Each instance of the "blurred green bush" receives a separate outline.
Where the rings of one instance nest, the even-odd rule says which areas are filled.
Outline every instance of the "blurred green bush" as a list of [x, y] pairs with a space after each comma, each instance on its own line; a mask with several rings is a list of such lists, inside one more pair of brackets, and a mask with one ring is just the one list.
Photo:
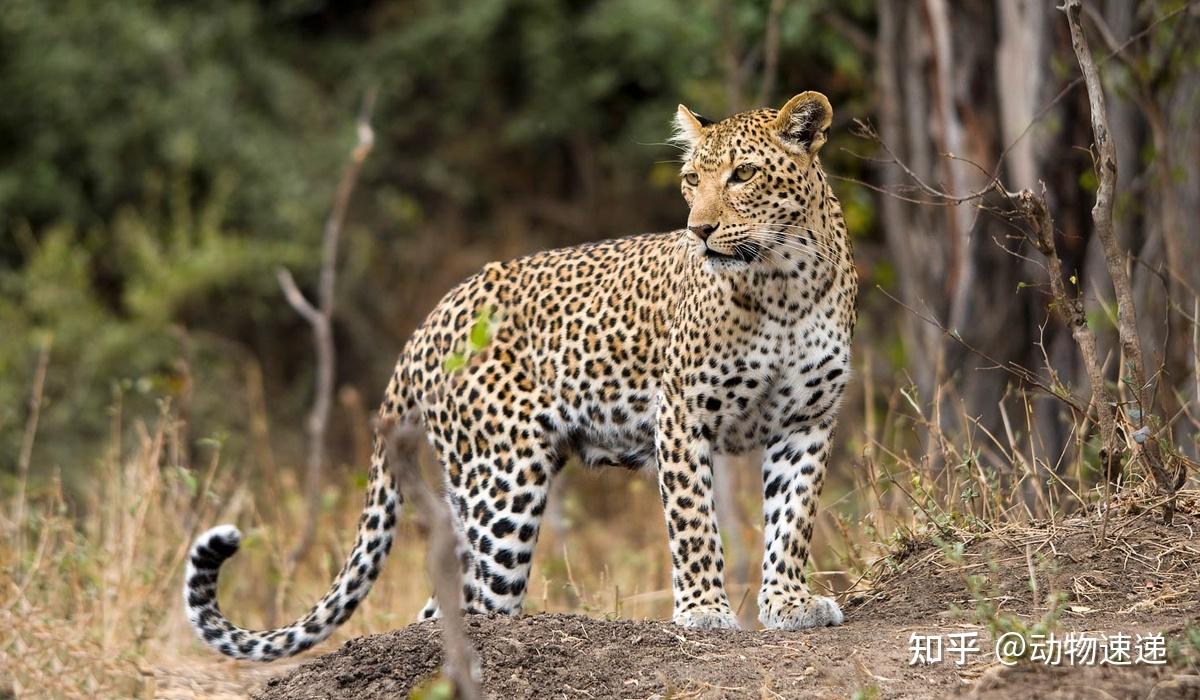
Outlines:
[[[297, 430], [312, 382], [308, 329], [281, 300], [272, 269], [286, 264], [306, 287], [313, 278], [321, 227], [353, 135], [353, 116], [368, 86], [380, 92], [373, 120], [379, 138], [356, 193], [343, 243], [337, 326], [339, 380], [358, 387], [372, 404], [408, 331], [439, 295], [484, 260], [561, 244], [676, 227], [684, 216], [665, 139], [676, 102], [684, 101], [714, 117], [751, 105], [760, 93], [763, 29], [772, 2], [477, 0], [392, 2], [313, 0], [180, 2], [7, 0], [0, 5], [0, 456], [0, 486], [14, 471], [38, 349], [52, 337], [52, 354], [35, 464], [62, 467], [70, 480], [89, 471], [108, 437], [111, 406], [135, 414], [154, 411], [163, 397], [182, 404], [191, 440], [222, 434], [236, 456], [255, 410], [248, 377], [261, 373], [268, 417]], [[779, 76], [765, 90], [772, 104], [801, 89], [824, 89], [846, 115], [858, 111], [865, 94], [865, 58], [817, 19], [829, 7], [869, 25], [870, 4], [821, 2], [781, 3]], [[869, 223], [871, 199], [847, 196], [849, 213]], [[849, 173], [863, 167], [834, 148], [826, 149]], [[346, 425], [339, 454], [349, 457]], [[299, 441], [279, 440], [285, 452]]]

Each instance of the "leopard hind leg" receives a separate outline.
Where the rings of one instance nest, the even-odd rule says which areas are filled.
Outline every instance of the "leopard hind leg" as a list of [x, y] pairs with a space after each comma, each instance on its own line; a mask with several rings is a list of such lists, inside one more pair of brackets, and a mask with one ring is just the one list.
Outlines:
[[[457, 525], [460, 539], [459, 553], [463, 574], [463, 608], [470, 613], [519, 614], [527, 591], [532, 557], [553, 481], [565, 459], [560, 449], [533, 422], [533, 427], [504, 432], [484, 438], [488, 431], [476, 433], [470, 450], [453, 449], [465, 442], [430, 439], [447, 473], [446, 499]], [[439, 615], [436, 599], [431, 597], [417, 618], [428, 619]]]

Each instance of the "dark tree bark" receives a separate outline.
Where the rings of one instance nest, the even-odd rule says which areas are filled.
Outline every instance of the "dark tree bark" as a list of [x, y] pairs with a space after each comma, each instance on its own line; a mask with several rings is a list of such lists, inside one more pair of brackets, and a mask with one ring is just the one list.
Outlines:
[[[1054, 54], [1069, 56], [1069, 40], [1061, 16], [1050, 4], [1029, 0], [990, 5], [929, 0], [921, 4], [880, 0], [877, 57], [879, 134], [916, 175], [958, 197], [982, 188], [993, 172], [1008, 190], [1035, 188], [1045, 180], [1061, 234], [1057, 246], [1065, 277], [1080, 280], [1090, 228], [1079, 180], [1091, 163], [1074, 145], [1087, 142], [1086, 118], [1078, 92], [1053, 102], [1063, 83], [1050, 68]], [[940, 317], [968, 345], [986, 349], [997, 360], [1018, 364], [1068, 385], [1087, 384], [1071, 333], [1049, 310], [1044, 268], [1028, 260], [1025, 240], [998, 211], [1012, 208], [1011, 202], [999, 195], [957, 204], [919, 205], [881, 194], [880, 205], [888, 249], [897, 264], [898, 295], [907, 304]], [[1009, 416], [1025, 416], [1024, 398], [1011, 390], [1011, 376], [1001, 371], [979, 371], [982, 363], [955, 339], [947, 339], [918, 319], [908, 318], [900, 328], [922, 396], [930, 398], [941, 385], [954, 400], [936, 408], [943, 429], [984, 430], [1004, 435], [1001, 405], [1007, 403]], [[1020, 445], [1030, 463], [1052, 468], [1069, 463], [1061, 458], [1072, 438], [1054, 398], [1036, 396], [1033, 426], [1017, 426], [1023, 434], [1032, 429], [1038, 437]], [[884, 166], [879, 175], [884, 188], [895, 193], [913, 182], [900, 168]]]

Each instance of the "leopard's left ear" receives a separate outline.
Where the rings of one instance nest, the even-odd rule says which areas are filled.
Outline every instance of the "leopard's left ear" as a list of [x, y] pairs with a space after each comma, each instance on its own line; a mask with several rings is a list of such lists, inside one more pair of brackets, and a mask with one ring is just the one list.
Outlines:
[[670, 141], [684, 150], [688, 157], [702, 136], [703, 128], [712, 124], [711, 121], [693, 112], [686, 105], [680, 104], [677, 109], [674, 121], [674, 132]]
[[806, 91], [790, 99], [779, 111], [775, 125], [785, 146], [809, 156], [814, 155], [826, 141], [832, 118], [832, 109], [829, 101], [825, 95], [814, 91]]

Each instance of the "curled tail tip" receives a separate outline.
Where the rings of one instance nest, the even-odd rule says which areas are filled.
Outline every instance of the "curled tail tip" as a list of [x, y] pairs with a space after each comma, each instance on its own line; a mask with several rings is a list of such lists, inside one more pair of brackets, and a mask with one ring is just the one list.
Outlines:
[[190, 553], [190, 562], [198, 570], [214, 569], [218, 567], [227, 559], [235, 554], [239, 549], [242, 535], [238, 528], [229, 524], [214, 527], [206, 531], [196, 538]]

